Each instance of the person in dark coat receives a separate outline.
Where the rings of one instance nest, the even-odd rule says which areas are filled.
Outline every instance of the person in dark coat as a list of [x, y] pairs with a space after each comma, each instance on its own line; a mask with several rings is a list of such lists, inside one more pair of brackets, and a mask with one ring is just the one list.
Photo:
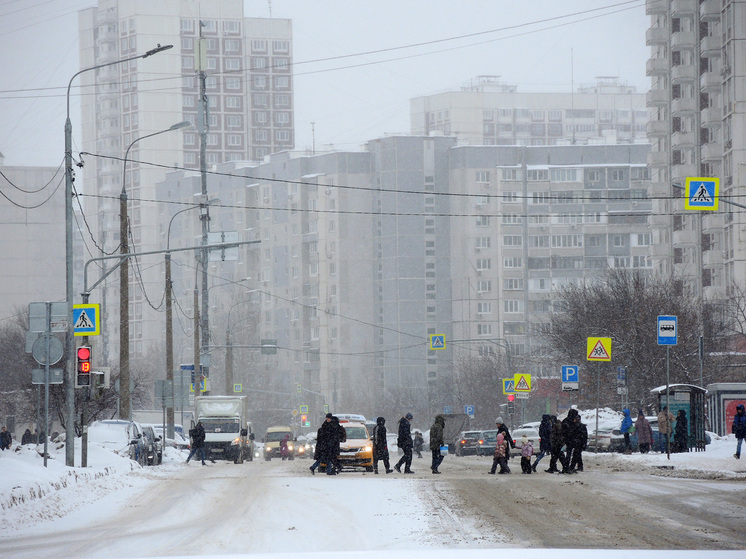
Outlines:
[[572, 461], [572, 456], [574, 447], [573, 444], [575, 440], [577, 427], [574, 420], [576, 416], [580, 416], [576, 408], [571, 408], [568, 412], [566, 418], [562, 420], [562, 436], [566, 449], [565, 466], [563, 473], [570, 471], [570, 465]]
[[382, 459], [387, 475], [393, 471], [390, 467], [389, 456], [389, 452], [387, 444], [387, 434], [384, 417], [378, 417], [376, 420], [376, 425], [373, 430], [372, 438], [373, 448], [373, 463], [374, 473], [378, 475], [378, 461]]
[[414, 451], [417, 455], [418, 458], [423, 458], [422, 453], [422, 449], [424, 445], [424, 439], [422, 435], [419, 431], [415, 431], [413, 443], [413, 447]]
[[315, 461], [309, 468], [312, 474], [315, 475], [315, 471], [322, 462], [328, 465], [329, 463], [326, 459], [326, 450], [328, 443], [327, 439], [330, 435], [332, 414], [327, 412], [324, 422], [317, 431], [317, 435], [316, 444], [314, 452], [314, 459]]
[[550, 414], [543, 414], [539, 430], [540, 443], [539, 444], [539, 453], [537, 456], [535, 461], [531, 467], [532, 471], [536, 473], [536, 468], [540, 460], [547, 454], [551, 454], [551, 442], [552, 422]]
[[[338, 416], [332, 416], [331, 421], [332, 428], [329, 448], [330, 460], [333, 465], [333, 473], [340, 473], [342, 468], [339, 460], [339, 456], [341, 447], [341, 443], [346, 441], [346, 431], [340, 423]], [[327, 473], [329, 473], [328, 466], [327, 468]]]
[[412, 413], [408, 413], [400, 419], [399, 423], [397, 443], [398, 447], [403, 451], [403, 455], [394, 467], [397, 472], [401, 473], [401, 466], [404, 465], [405, 467], [404, 473], [415, 473], [411, 470], [411, 466], [413, 455], [413, 442], [411, 434], [411, 421], [413, 417]]
[[689, 452], [688, 441], [688, 423], [685, 410], [680, 409], [676, 417], [676, 423], [674, 431], [674, 444], [677, 452]]
[[30, 429], [27, 428], [23, 434], [21, 443], [22, 445], [31, 444], [34, 442], [32, 433], [31, 433]]
[[12, 436], [10, 432], [5, 429], [7, 428], [3, 426], [0, 435], [0, 450], [10, 449], [12, 444]]
[[289, 450], [289, 441], [290, 435], [286, 433], [283, 438], [280, 442], [280, 454], [283, 460], [288, 459], [290, 455]]
[[[549, 469], [545, 470], [548, 473], [560, 472], [565, 473], [567, 469], [567, 464], [565, 455], [562, 449], [565, 443], [562, 432], [562, 422], [555, 416], [551, 416], [552, 426], [552, 431], [550, 436], [551, 454], [550, 465]], [[561, 470], [557, 469], [557, 462], [559, 461], [562, 468]]]
[[206, 465], [205, 460], [204, 444], [205, 440], [205, 430], [200, 420], [195, 427], [189, 430], [189, 434], [192, 440], [192, 447], [189, 455], [186, 461], [187, 464], [199, 449], [202, 465]]
[[635, 424], [635, 431], [637, 435], [639, 449], [641, 454], [645, 454], [651, 450], [653, 441], [653, 433], [652, 428], [649, 422], [645, 417], [641, 409]]
[[438, 469], [444, 458], [441, 452], [441, 447], [445, 445], [444, 435], [445, 419], [443, 415], [437, 415], [430, 431], [430, 446], [432, 458], [431, 470], [433, 474], [440, 474]]
[[572, 456], [568, 470], [570, 473], [581, 472], [583, 471], [582, 451], [586, 448], [588, 437], [587, 427], [581, 420], [580, 416], [576, 413], [573, 419], [573, 427], [570, 444], [572, 448]]
[[743, 404], [739, 404], [736, 409], [737, 411], [734, 417], [732, 428], [732, 432], [735, 436], [737, 440], [737, 447], [734, 456], [736, 459], [740, 459], [741, 449], [744, 438], [746, 438], [746, 410]]

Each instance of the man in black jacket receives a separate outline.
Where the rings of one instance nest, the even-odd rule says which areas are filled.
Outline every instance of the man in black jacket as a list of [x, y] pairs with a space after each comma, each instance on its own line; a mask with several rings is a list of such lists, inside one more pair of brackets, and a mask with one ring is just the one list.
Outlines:
[[413, 441], [411, 435], [411, 421], [413, 417], [412, 413], [408, 413], [400, 419], [399, 424], [397, 443], [398, 447], [402, 450], [404, 454], [394, 467], [397, 472], [401, 473], [401, 467], [403, 463], [405, 466], [404, 473], [409, 474], [415, 473], [411, 469], [411, 465], [413, 457]]
[[387, 444], [387, 434], [384, 417], [378, 417], [376, 421], [376, 425], [373, 430], [372, 438], [373, 448], [373, 461], [374, 473], [378, 475], [378, 464], [379, 460], [383, 460], [385, 470], [387, 474], [393, 471], [390, 467], [389, 456], [389, 452]]
[[189, 455], [186, 461], [187, 464], [194, 455], [199, 449], [201, 458], [202, 465], [206, 465], [205, 460], [204, 444], [205, 440], [205, 431], [201, 421], [198, 421], [197, 425], [188, 431], [192, 439], [192, 447]]

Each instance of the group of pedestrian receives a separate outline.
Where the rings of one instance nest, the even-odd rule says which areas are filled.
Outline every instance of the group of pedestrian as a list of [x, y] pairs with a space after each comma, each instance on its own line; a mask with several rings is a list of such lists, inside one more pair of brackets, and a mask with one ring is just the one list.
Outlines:
[[[680, 409], [675, 417], [668, 411], [668, 406], [663, 406], [657, 416], [658, 422], [658, 428], [660, 435], [660, 452], [665, 453], [672, 452], [676, 453], [689, 451], [688, 436], [688, 422], [685, 409]], [[673, 444], [671, 444], [671, 438], [673, 435]], [[641, 409], [640, 416], [643, 416]], [[640, 443], [644, 442], [640, 439]]]
[[0, 432], [0, 450], [10, 449], [12, 444], [12, 437], [11, 433], [7, 430], [5, 426], [3, 426]]
[[582, 453], [588, 442], [587, 426], [583, 423], [577, 409], [571, 408], [564, 420], [560, 420], [554, 415], [544, 414], [539, 430], [540, 434], [540, 452], [530, 469], [534, 473], [540, 460], [548, 453], [550, 454], [550, 467], [544, 472], [551, 473], [573, 474], [584, 470], [584, 466]]
[[[309, 468], [312, 474], [315, 474], [316, 469], [322, 464], [326, 464], [326, 475], [335, 475], [341, 471], [341, 465], [339, 461], [340, 446], [342, 442], [346, 442], [346, 432], [344, 428], [340, 423], [339, 418], [330, 413], [326, 413], [324, 422], [318, 430], [314, 457], [315, 461]], [[383, 432], [385, 438], [385, 429]]]

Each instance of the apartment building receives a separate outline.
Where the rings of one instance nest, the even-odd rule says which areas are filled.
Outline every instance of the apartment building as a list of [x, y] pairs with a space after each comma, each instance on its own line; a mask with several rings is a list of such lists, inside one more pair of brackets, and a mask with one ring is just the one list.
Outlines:
[[[681, 286], [706, 299], [717, 299], [728, 295], [733, 284], [741, 282], [746, 275], [746, 217], [741, 209], [722, 202], [729, 196], [740, 205], [746, 178], [746, 85], [746, 58], [743, 44], [746, 37], [746, 6], [739, 2], [724, 0], [647, 0], [646, 11], [652, 21], [645, 38], [652, 51], [646, 70], [651, 79], [651, 88], [646, 97], [652, 114], [648, 132], [652, 147], [649, 160], [656, 203], [654, 259], [658, 270], [681, 278]], [[719, 177], [722, 200], [718, 212], [684, 211], [683, 192], [675, 186], [683, 186], [688, 177]]]
[[458, 137], [461, 143], [472, 145], [523, 145], [536, 146], [583, 141], [591, 138], [608, 137], [611, 143], [627, 143], [645, 139], [648, 114], [643, 93], [637, 93], [635, 88], [622, 83], [615, 77], [599, 77], [595, 85], [578, 87], [576, 91], [564, 93], [519, 92], [517, 86], [504, 83], [496, 76], [479, 76], [460, 89], [414, 98], [410, 100], [411, 133], [415, 135], [429, 135], [434, 132]]
[[[159, 2], [144, 3], [133, 0], [100, 0], [96, 6], [79, 11], [80, 68], [102, 65], [142, 54], [160, 44], [174, 47], [147, 58], [107, 66], [79, 75], [83, 123], [73, 123], [73, 130], [82, 132], [81, 151], [92, 154], [85, 157], [85, 178], [77, 187], [83, 192], [96, 197], [86, 199], [86, 209], [102, 253], [114, 253], [120, 244], [119, 197], [124, 185], [128, 199], [131, 252], [164, 249], [157, 234], [159, 213], [155, 201], [155, 184], [162, 180], [169, 167], [200, 168], [200, 70], [204, 70], [207, 109], [205, 160], [208, 167], [225, 162], [261, 160], [270, 153], [294, 147], [291, 21], [283, 19], [245, 18], [242, 0]], [[162, 318], [155, 310], [163, 294], [163, 268], [147, 260], [133, 263], [130, 272], [130, 330], [132, 355], [140, 355], [159, 341]], [[103, 356], [108, 361], [117, 351], [119, 316], [113, 308], [101, 311], [107, 319]], [[108, 295], [93, 292], [91, 300], [106, 300], [117, 305], [119, 282], [110, 278], [102, 288]], [[192, 128], [160, 133], [185, 120], [193, 124]], [[129, 148], [125, 172], [123, 159]]]

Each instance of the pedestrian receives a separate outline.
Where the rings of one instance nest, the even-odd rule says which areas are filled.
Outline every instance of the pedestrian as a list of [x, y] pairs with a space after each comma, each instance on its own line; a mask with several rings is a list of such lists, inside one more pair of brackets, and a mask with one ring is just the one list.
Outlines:
[[27, 428], [23, 434], [21, 443], [22, 445], [31, 444], [35, 441], [33, 441], [33, 436], [29, 428]]
[[575, 421], [575, 417], [579, 416], [577, 409], [571, 408], [568, 412], [566, 417], [562, 421], [562, 438], [566, 449], [565, 466], [563, 469], [563, 473], [568, 473], [572, 462], [572, 457], [574, 446], [575, 434], [576, 428]]
[[674, 447], [676, 452], [689, 452], [688, 437], [688, 423], [685, 410], [680, 409], [676, 417], [676, 424], [674, 430]]
[[378, 475], [378, 461], [382, 459], [387, 475], [393, 471], [390, 467], [389, 456], [389, 452], [387, 444], [387, 434], [384, 417], [378, 417], [376, 420], [376, 425], [373, 430], [372, 440], [373, 448], [373, 463], [374, 473]]
[[523, 474], [532, 474], [531, 458], [533, 457], [533, 447], [532, 440], [529, 440], [525, 434], [522, 438], [521, 457], [521, 468]]
[[635, 431], [637, 435], [640, 453], [645, 454], [649, 452], [652, 446], [653, 440], [653, 433], [652, 428], [649, 422], [645, 417], [641, 409], [635, 424]]
[[280, 454], [283, 461], [289, 458], [289, 454], [289, 448], [288, 450], [289, 442], [289, 434], [285, 434], [283, 438], [280, 442]]
[[0, 435], [0, 450], [10, 449], [12, 444], [12, 436], [10, 432], [6, 430], [6, 426], [3, 426]]
[[332, 416], [331, 421], [332, 429], [329, 448], [330, 456], [333, 466], [333, 471], [336, 473], [340, 473], [342, 469], [339, 457], [341, 448], [341, 443], [346, 441], [346, 431], [337, 416]]
[[502, 417], [496, 417], [496, 424], [498, 433], [502, 433], [506, 442], [508, 446], [508, 451], [506, 457], [508, 461], [511, 457], [510, 448], [515, 449], [515, 444], [513, 439], [507, 427], [504, 423]]
[[573, 429], [571, 432], [570, 444], [572, 448], [571, 452], [572, 456], [568, 468], [568, 472], [573, 473], [582, 472], [584, 468], [582, 454], [587, 444], [588, 436], [587, 427], [582, 421], [577, 411], [573, 419]]
[[658, 414], [658, 427], [661, 438], [661, 453], [665, 453], [669, 452], [670, 443], [670, 439], [672, 432], [672, 423], [675, 419], [673, 415], [668, 410], [668, 406], [663, 406], [663, 407]]
[[631, 418], [631, 414], [630, 409], [626, 408], [622, 411], [624, 415], [621, 424], [621, 432], [624, 436], [625, 454], [631, 454], [632, 451], [630, 439], [630, 434], [635, 431], [633, 429], [634, 425]]
[[746, 438], [746, 414], [744, 404], [738, 404], [736, 409], [737, 411], [734, 417], [732, 427], [732, 431], [737, 440], [737, 447], [734, 456], [736, 459], [740, 459], [741, 448], [744, 438]]
[[192, 446], [186, 462], [188, 464], [190, 460], [199, 449], [202, 465], [206, 465], [205, 460], [204, 444], [205, 440], [205, 431], [201, 421], [198, 421], [195, 427], [194, 427], [189, 430], [189, 434], [192, 440]]
[[422, 453], [422, 449], [424, 445], [424, 439], [421, 432], [415, 430], [413, 445], [414, 452], [416, 453], [418, 458], [423, 458]]
[[[552, 431], [550, 436], [551, 456], [549, 469], [545, 470], [546, 473], [554, 473], [558, 472], [565, 473], [567, 469], [567, 464], [565, 454], [562, 449], [565, 443], [562, 432], [562, 423], [556, 416], [552, 415], [551, 417], [552, 425]], [[561, 466], [561, 470], [556, 468], [558, 460]]]
[[403, 455], [394, 467], [397, 472], [401, 473], [401, 466], [404, 465], [405, 467], [404, 473], [410, 474], [415, 473], [411, 470], [411, 466], [413, 455], [413, 442], [411, 434], [411, 421], [413, 417], [412, 413], [408, 413], [399, 420], [398, 430], [397, 445], [403, 451]]
[[536, 473], [536, 468], [540, 460], [547, 454], [551, 454], [551, 442], [552, 422], [550, 414], [543, 414], [539, 429], [539, 453], [537, 456], [535, 461], [532, 466], [532, 471]]
[[430, 430], [430, 446], [432, 458], [431, 470], [433, 474], [438, 474], [442, 473], [438, 469], [444, 458], [441, 452], [441, 447], [445, 445], [444, 435], [445, 421], [445, 417], [442, 415], [437, 415]]
[[491, 470], [487, 473], [494, 475], [499, 464], [500, 470], [497, 474], [510, 474], [510, 470], [507, 457], [508, 453], [508, 443], [503, 433], [498, 433], [496, 439], [496, 445]]
[[312, 474], [315, 475], [315, 470], [323, 463], [327, 465], [327, 471], [329, 471], [329, 463], [327, 456], [328, 437], [330, 436], [331, 428], [331, 418], [334, 416], [330, 413], [327, 413], [324, 421], [317, 431], [316, 445], [314, 451], [314, 463], [309, 468]]

